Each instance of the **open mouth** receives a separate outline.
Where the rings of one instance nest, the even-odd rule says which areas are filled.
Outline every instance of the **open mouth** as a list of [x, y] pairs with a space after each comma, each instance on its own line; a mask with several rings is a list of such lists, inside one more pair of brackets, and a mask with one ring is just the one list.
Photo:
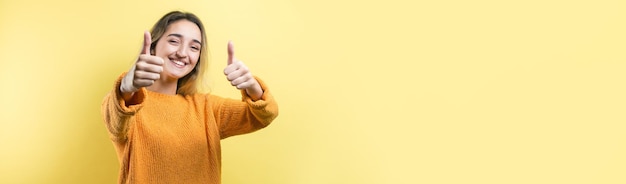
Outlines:
[[181, 68], [185, 66], [187, 64], [181, 61], [173, 60], [169, 60], [173, 62], [171, 63], [174, 63], [174, 66], [179, 67], [177, 68]]

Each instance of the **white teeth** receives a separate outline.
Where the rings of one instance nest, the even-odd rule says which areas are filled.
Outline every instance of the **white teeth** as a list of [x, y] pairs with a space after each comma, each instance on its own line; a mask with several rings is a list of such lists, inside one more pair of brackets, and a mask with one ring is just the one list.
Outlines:
[[180, 61], [173, 61], [176, 65], [183, 66], [186, 64]]

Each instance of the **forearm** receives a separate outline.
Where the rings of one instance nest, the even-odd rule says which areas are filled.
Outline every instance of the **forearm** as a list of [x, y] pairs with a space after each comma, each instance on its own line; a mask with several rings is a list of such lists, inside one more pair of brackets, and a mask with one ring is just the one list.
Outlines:
[[277, 104], [276, 103], [268, 92], [263, 95], [262, 100], [254, 101], [249, 97], [244, 97], [244, 102], [239, 101], [232, 99], [226, 99], [216, 110], [218, 124], [220, 128], [221, 137], [224, 138], [236, 135], [244, 134], [256, 131], [269, 125], [278, 114]]
[[129, 93], [123, 93], [120, 87], [122, 81], [123, 73], [116, 81], [113, 89], [106, 95], [102, 104], [102, 114], [106, 125], [112, 137], [118, 139], [125, 139], [128, 128], [130, 126], [130, 122], [134, 121], [134, 116], [141, 108], [146, 95], [146, 92], [144, 88], [142, 88], [135, 92]]
[[107, 127], [110, 137], [116, 141], [125, 140], [128, 128], [129, 123], [132, 115], [131, 114], [123, 113], [120, 109], [118, 105], [117, 106], [118, 101], [113, 93], [116, 91], [113, 91], [107, 95], [102, 105], [102, 113], [104, 120], [106, 128]]
[[278, 116], [278, 106], [271, 93], [263, 81], [258, 78], [256, 78], [259, 84], [260, 89], [256, 92], [261, 92], [256, 100], [245, 90], [241, 90], [242, 100], [240, 101], [231, 99], [224, 101], [213, 101], [222, 104], [215, 107], [219, 116], [217, 118], [222, 138], [252, 132], [267, 126]]

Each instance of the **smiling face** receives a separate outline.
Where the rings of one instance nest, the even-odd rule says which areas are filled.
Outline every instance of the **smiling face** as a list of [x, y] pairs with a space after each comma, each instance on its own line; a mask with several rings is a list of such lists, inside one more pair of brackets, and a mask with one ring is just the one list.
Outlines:
[[161, 74], [161, 78], [178, 80], [191, 72], [196, 66], [201, 53], [202, 42], [202, 35], [199, 27], [194, 22], [183, 19], [172, 23], [168, 26], [165, 32], [157, 42], [154, 51], [154, 55], [162, 58], [165, 62], [163, 65], [163, 71]]

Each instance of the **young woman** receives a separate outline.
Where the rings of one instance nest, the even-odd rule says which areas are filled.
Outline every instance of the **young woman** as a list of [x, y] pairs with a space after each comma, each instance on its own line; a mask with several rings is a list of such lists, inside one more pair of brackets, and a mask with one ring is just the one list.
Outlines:
[[154, 26], [150, 32], [145, 32], [143, 48], [135, 64], [127, 73], [123, 74], [116, 80], [113, 90], [106, 95], [103, 101], [102, 110], [104, 121], [115, 147], [120, 164], [119, 183], [220, 183], [221, 156], [220, 140], [232, 136], [252, 132], [267, 126], [278, 114], [278, 108], [266, 85], [258, 78], [254, 77], [243, 63], [235, 58], [232, 43], [228, 43], [228, 65], [224, 70], [227, 80], [241, 92], [242, 100], [225, 99], [214, 95], [197, 93], [197, 85], [202, 78], [207, 66], [206, 36], [204, 28], [199, 18], [190, 13], [175, 11], [163, 16]]

